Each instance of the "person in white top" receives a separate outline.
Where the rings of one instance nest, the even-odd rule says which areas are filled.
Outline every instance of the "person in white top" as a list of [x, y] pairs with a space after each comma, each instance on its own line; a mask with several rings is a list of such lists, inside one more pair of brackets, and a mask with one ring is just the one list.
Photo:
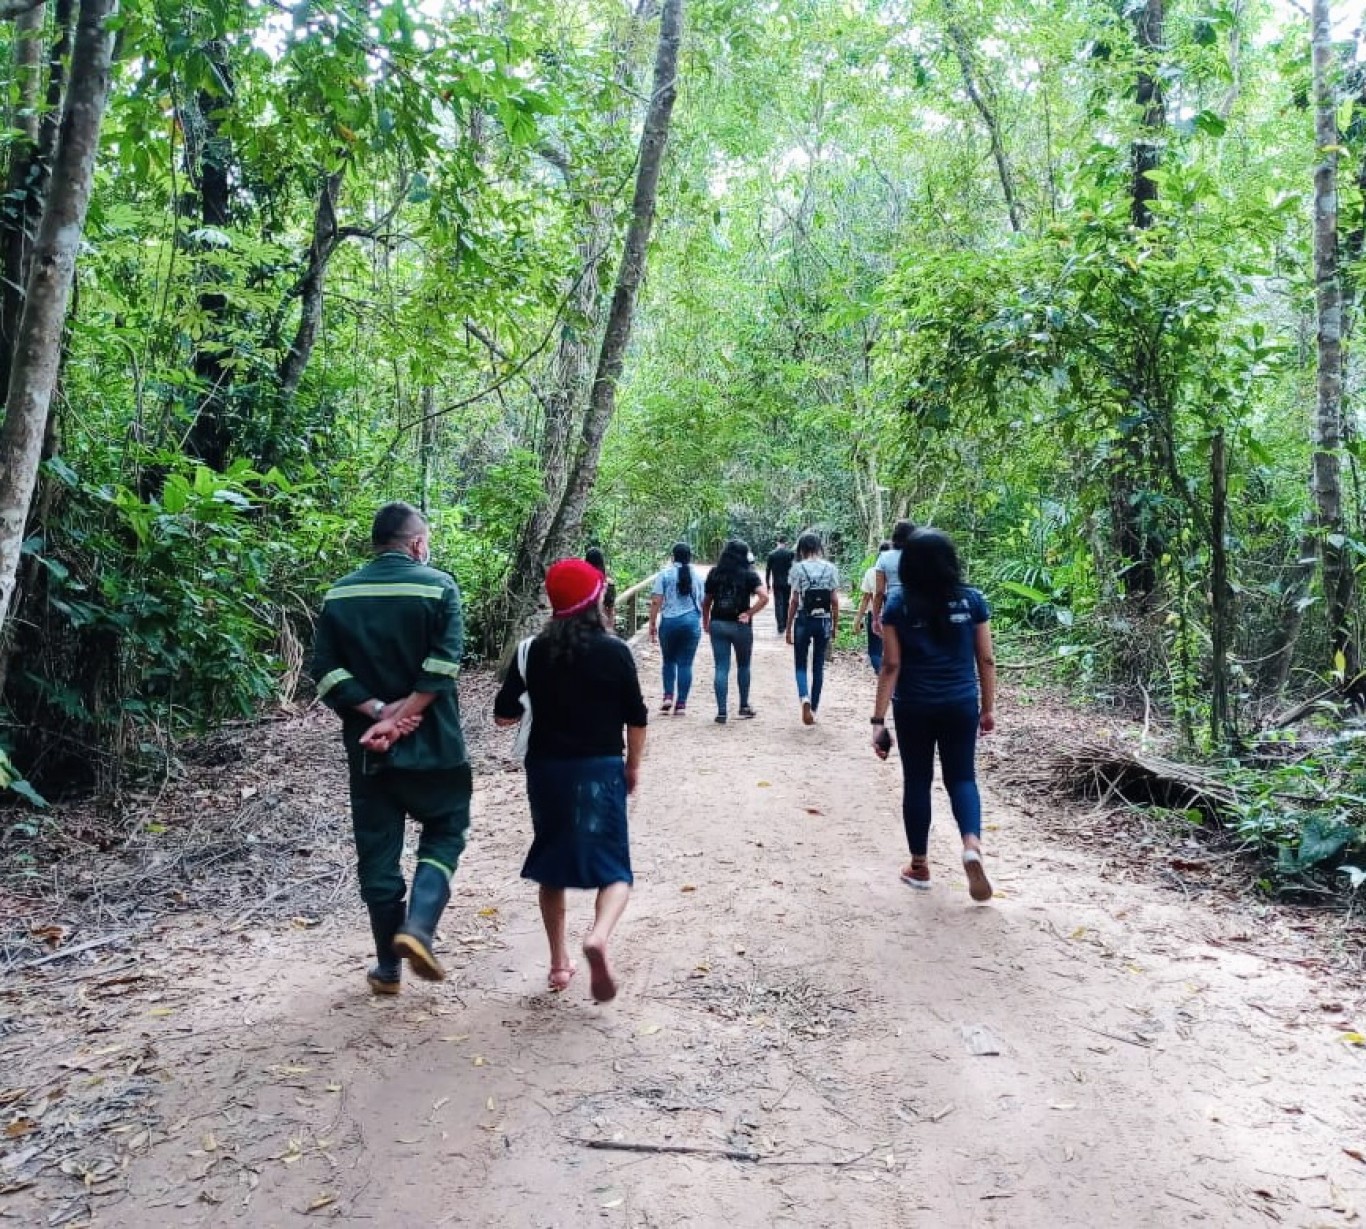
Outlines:
[[827, 646], [833, 641], [839, 618], [838, 575], [833, 564], [824, 558], [821, 539], [815, 533], [806, 532], [797, 541], [797, 563], [792, 567], [789, 578], [792, 592], [786, 635], [787, 643], [794, 645], [795, 675], [802, 720], [805, 725], [812, 725], [820, 703]]
[[[860, 599], [855, 618], [856, 625], [861, 625], [865, 630], [867, 641], [867, 653], [872, 670], [876, 673], [880, 671], [882, 655], [882, 636], [873, 631], [873, 621], [872, 604], [876, 591], [876, 580], [877, 568], [876, 561], [865, 570], [860, 587]], [[891, 549], [890, 542], [884, 541], [878, 546], [878, 557]]]
[[875, 589], [872, 606], [872, 631], [881, 637], [882, 631], [882, 611], [887, 600], [900, 587], [899, 566], [902, 549], [916, 529], [916, 524], [907, 518], [895, 522], [891, 537], [891, 547], [881, 553], [875, 565]]

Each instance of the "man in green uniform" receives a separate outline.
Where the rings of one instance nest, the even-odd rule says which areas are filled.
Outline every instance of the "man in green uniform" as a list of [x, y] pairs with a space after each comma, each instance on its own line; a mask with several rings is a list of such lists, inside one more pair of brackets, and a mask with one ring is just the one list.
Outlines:
[[[320, 698], [341, 716], [349, 770], [350, 797], [361, 896], [368, 907], [378, 960], [367, 979], [374, 994], [398, 994], [403, 957], [424, 980], [443, 980], [446, 974], [432, 951], [435, 929], [450, 895], [449, 882], [464, 848], [470, 815], [472, 777], [460, 723], [456, 683], [463, 651], [463, 620], [458, 587], [451, 576], [429, 566], [429, 526], [419, 511], [406, 503], [392, 502], [379, 509], [372, 526], [373, 560], [338, 581], [326, 594], [316, 630], [312, 670]], [[405, 884], [400, 865], [407, 815], [422, 824], [416, 867], [405, 907]]]

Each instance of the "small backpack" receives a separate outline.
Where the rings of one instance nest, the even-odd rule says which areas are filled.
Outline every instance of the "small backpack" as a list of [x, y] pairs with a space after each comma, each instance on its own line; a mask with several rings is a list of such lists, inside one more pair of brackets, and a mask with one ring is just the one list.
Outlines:
[[748, 575], [731, 573], [719, 577], [710, 617], [724, 621], [736, 621], [749, 607]]
[[[828, 617], [832, 616], [833, 600], [833, 588], [811, 586], [804, 589], [802, 601], [802, 613], [809, 617]], [[802, 564], [803, 574], [809, 582], [811, 578], [811, 572]]]

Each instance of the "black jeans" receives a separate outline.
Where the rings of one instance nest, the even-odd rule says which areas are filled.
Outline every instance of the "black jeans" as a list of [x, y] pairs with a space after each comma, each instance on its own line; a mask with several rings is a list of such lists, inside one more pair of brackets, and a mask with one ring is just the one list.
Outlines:
[[786, 629], [792, 590], [790, 584], [784, 583], [775, 583], [773, 591], [775, 616], [779, 633], [785, 633]]

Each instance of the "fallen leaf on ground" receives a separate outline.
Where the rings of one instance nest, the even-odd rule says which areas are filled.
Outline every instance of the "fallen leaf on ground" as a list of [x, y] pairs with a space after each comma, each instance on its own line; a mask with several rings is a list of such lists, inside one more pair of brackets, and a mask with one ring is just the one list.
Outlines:
[[309, 1204], [306, 1211], [311, 1212], [324, 1208], [336, 1202], [337, 1195], [329, 1193], [325, 1193], [313, 1199]]
[[685, 893], [696, 892], [696, 885], [690, 884], [685, 884], [680, 887], [680, 891]]
[[639, 1035], [643, 1036], [647, 1036], [655, 1034], [661, 1030], [661, 1026], [657, 1023], [652, 1023], [643, 1026], [639, 1031]]
[[1353, 1031], [1341, 1033], [1340, 1040], [1348, 1044], [1355, 1046], [1366, 1046], [1366, 1036], [1359, 1032]]

